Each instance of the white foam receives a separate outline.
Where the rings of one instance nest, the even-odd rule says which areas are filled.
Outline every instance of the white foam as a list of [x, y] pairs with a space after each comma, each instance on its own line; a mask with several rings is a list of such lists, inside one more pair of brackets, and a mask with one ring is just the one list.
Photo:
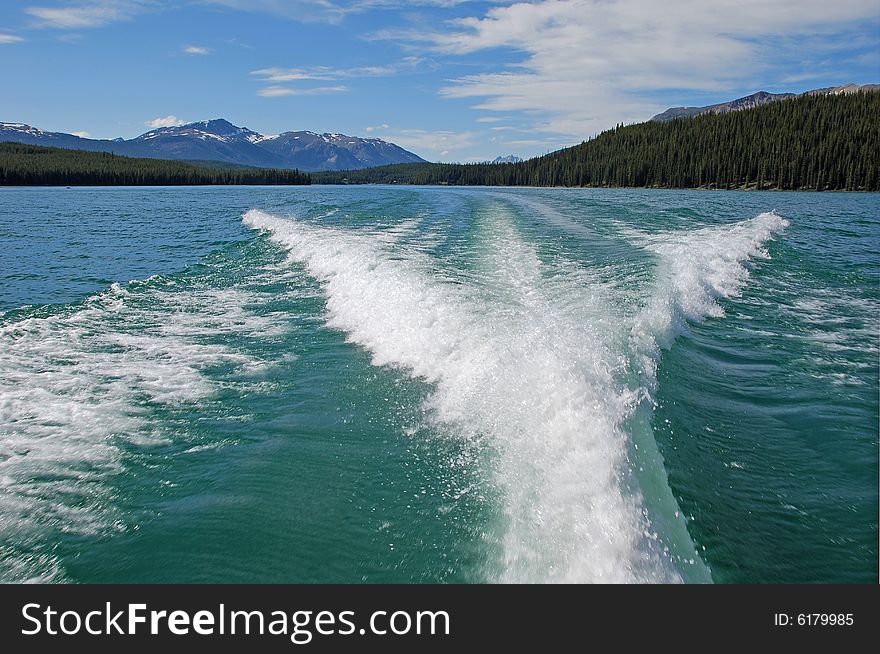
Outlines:
[[[674, 557], [651, 523], [639, 489], [633, 487], [627, 428], [653, 382], [659, 348], [670, 343], [682, 321], [724, 315], [717, 299], [737, 294], [748, 279], [747, 260], [766, 256], [763, 244], [788, 223], [772, 212], [742, 223], [653, 237], [641, 235], [642, 244], [660, 257], [655, 290], [634, 322], [614, 310], [614, 293], [571, 263], [549, 270], [498, 206], [480, 219], [486, 223], [482, 267], [473, 284], [450, 284], [436, 273], [436, 261], [412, 248], [403, 252], [387, 239], [369, 233], [318, 226], [252, 209], [244, 215], [244, 224], [266, 232], [289, 250], [290, 257], [321, 283], [327, 297], [328, 323], [371, 352], [373, 364], [393, 366], [435, 385], [427, 407], [440, 422], [454, 426], [462, 438], [489, 443], [495, 483], [502, 497], [504, 520], [498, 540], [503, 560], [487, 576], [499, 581], [623, 582], [678, 581], [682, 564], [693, 566], [695, 579], [708, 579], [680, 521], [677, 528], [688, 544], [673, 546]], [[624, 384], [633, 351], [641, 365], [642, 386], [631, 388]], [[667, 486], [660, 492], [659, 504], [675, 505]]]
[[[136, 293], [117, 284], [81, 305], [49, 317], [30, 317], [0, 326], [0, 544], [3, 548], [0, 580], [53, 579], [62, 573], [51, 556], [38, 556], [39, 544], [59, 532], [93, 534], [120, 527], [111, 499], [110, 478], [124, 470], [124, 447], [147, 447], [166, 442], [171, 438], [151, 416], [156, 407], [170, 408], [207, 401], [218, 387], [205, 372], [221, 364], [243, 375], [268, 364], [218, 341], [215, 337], [232, 334], [257, 337], [283, 329], [283, 315], [257, 316], [244, 307], [266, 300], [258, 294], [234, 288], [165, 290], [140, 283]], [[23, 561], [12, 552], [27, 552]]]
[[769, 259], [766, 243], [787, 227], [789, 222], [774, 211], [738, 223], [669, 232], [658, 235], [630, 234], [633, 238], [658, 256], [655, 286], [643, 310], [637, 315], [631, 331], [632, 349], [639, 358], [639, 370], [650, 385], [655, 378], [661, 349], [669, 347], [676, 336], [684, 330], [688, 321], [700, 321], [710, 317], [723, 318], [724, 310], [717, 300], [738, 296], [750, 278], [748, 262], [754, 259]]
[[372, 235], [315, 226], [253, 210], [244, 215], [246, 225], [267, 231], [288, 249], [292, 260], [304, 264], [308, 273], [320, 281], [327, 295], [328, 323], [371, 352], [374, 364], [394, 366], [435, 385], [428, 407], [438, 421], [455, 425], [464, 439], [488, 438], [497, 454], [494, 464], [497, 487], [503, 496], [504, 524], [498, 539], [505, 559], [491, 577], [504, 581], [667, 581], [679, 579], [673, 567], [645, 536], [649, 531], [637, 496], [621, 493], [621, 472], [628, 445], [622, 426], [636, 402], [631, 393], [615, 384], [615, 357], [607, 348], [606, 340], [588, 323], [560, 320], [557, 297], [548, 297], [541, 264], [534, 252], [499, 220], [491, 231], [485, 275], [494, 288], [488, 295], [485, 289], [445, 282], [435, 274], [431, 258], [419, 253], [391, 251], [389, 243]]

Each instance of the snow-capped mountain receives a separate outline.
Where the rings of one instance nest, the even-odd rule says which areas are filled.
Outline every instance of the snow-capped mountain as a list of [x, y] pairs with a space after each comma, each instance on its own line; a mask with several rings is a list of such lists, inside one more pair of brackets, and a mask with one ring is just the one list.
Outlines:
[[106, 149], [97, 145], [103, 143], [110, 144], [112, 141], [96, 141], [65, 133], [49, 132], [21, 123], [12, 123], [0, 122], [0, 141], [9, 141], [28, 144], [41, 145], [71, 149], [77, 149], [95, 151], [102, 151]]
[[277, 135], [266, 136], [245, 127], [239, 127], [222, 118], [185, 124], [181, 126], [157, 128], [132, 139], [99, 140], [83, 138], [68, 134], [44, 131], [22, 123], [0, 123], [0, 141], [6, 141], [92, 151], [106, 151], [128, 156], [183, 160], [219, 161], [249, 166], [292, 168], [308, 171], [356, 169], [395, 163], [423, 162], [422, 158], [396, 145], [379, 139], [355, 137], [337, 133], [318, 134], [306, 131], [288, 132]]
[[518, 163], [523, 161], [522, 158], [512, 154], [505, 156], [497, 156], [494, 160], [483, 162], [486, 163], [496, 164], [511, 163]]
[[272, 136], [262, 137], [258, 144], [265, 151], [282, 158], [300, 162], [299, 167], [304, 170], [340, 170], [355, 169], [397, 163], [409, 163], [424, 162], [422, 158], [396, 145], [377, 138], [360, 138], [337, 133], [318, 134], [310, 131], [294, 131]]
[[223, 119], [216, 119], [172, 127], [165, 127], [152, 130], [133, 139], [124, 142], [126, 150], [113, 150], [118, 154], [133, 156], [173, 159], [220, 161], [251, 166], [284, 167], [302, 167], [269, 154], [257, 145], [263, 136], [244, 127], [238, 127]]

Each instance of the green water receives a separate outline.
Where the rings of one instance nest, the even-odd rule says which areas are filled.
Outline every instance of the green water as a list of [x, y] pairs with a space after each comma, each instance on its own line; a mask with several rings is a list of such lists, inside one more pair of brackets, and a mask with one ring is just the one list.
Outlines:
[[880, 324], [880, 208], [876, 194], [378, 187], [253, 188], [0, 189], [0, 579], [78, 582], [458, 582], [555, 581], [876, 582], [878, 573], [878, 328]]

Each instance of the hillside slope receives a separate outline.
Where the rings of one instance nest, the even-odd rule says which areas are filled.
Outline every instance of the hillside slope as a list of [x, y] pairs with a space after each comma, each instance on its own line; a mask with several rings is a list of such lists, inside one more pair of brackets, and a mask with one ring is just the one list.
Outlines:
[[131, 158], [100, 152], [89, 152], [5, 142], [0, 144], [0, 185], [59, 185], [63, 186], [86, 185], [190, 185], [269, 184], [300, 185], [310, 183], [310, 177], [295, 170], [221, 167], [147, 158]]
[[111, 153], [125, 156], [189, 161], [198, 160], [223, 162], [252, 167], [291, 168], [308, 171], [354, 169], [371, 166], [424, 161], [421, 157], [394, 144], [375, 138], [364, 138], [335, 133], [318, 134], [306, 131], [295, 131], [267, 136], [244, 127], [239, 127], [224, 119], [214, 119], [177, 126], [156, 128], [132, 139], [105, 140], [85, 138], [58, 132], [49, 132], [21, 123], [0, 123], [0, 140], [32, 145]]
[[517, 164], [409, 164], [313, 176], [314, 183], [395, 183], [477, 185], [586, 186], [621, 186], [675, 188], [726, 188], [844, 190], [880, 191], [880, 94], [860, 92], [842, 95], [807, 95], [742, 111], [701, 115], [693, 118], [666, 122], [654, 121], [613, 128], [584, 143]]

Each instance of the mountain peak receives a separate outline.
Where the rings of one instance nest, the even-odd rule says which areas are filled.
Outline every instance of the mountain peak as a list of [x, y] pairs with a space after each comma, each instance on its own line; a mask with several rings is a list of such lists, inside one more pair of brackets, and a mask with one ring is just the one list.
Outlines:
[[22, 123], [0, 123], [0, 140], [92, 151], [105, 151], [131, 156], [178, 160], [218, 161], [253, 167], [296, 168], [306, 171], [355, 169], [386, 164], [424, 162], [422, 158], [394, 144], [373, 138], [364, 138], [333, 132], [318, 134], [308, 131], [285, 132], [279, 135], [266, 136], [245, 127], [240, 127], [223, 118], [215, 118], [175, 126], [159, 127], [130, 140], [103, 140], [82, 138], [69, 134], [45, 132]]
[[494, 160], [485, 162], [486, 163], [498, 164], [509, 163], [518, 163], [523, 161], [522, 158], [512, 154], [505, 156], [497, 156]]
[[178, 126], [169, 126], [157, 128], [143, 134], [135, 139], [146, 140], [189, 137], [198, 138], [202, 140], [211, 139], [227, 143], [246, 141], [253, 143], [261, 139], [261, 135], [245, 127], [239, 127], [222, 118], [217, 118], [194, 122]]
[[714, 113], [724, 113], [754, 108], [772, 102], [805, 95], [835, 95], [862, 92], [876, 92], [880, 87], [875, 84], [861, 85], [851, 83], [833, 87], [828, 87], [810, 90], [802, 93], [772, 93], [762, 90], [731, 101], [700, 107], [673, 107], [651, 118], [651, 120], [663, 122], [678, 118], [691, 117], [703, 114]]
[[45, 133], [42, 130], [23, 123], [5, 122], [0, 122], [0, 130], [4, 130], [35, 135], [40, 135]]
[[244, 127], [239, 127], [233, 124], [229, 121], [223, 118], [215, 118], [182, 125], [181, 128], [196, 129], [221, 135], [228, 135], [237, 133], [243, 131], [251, 131]]

